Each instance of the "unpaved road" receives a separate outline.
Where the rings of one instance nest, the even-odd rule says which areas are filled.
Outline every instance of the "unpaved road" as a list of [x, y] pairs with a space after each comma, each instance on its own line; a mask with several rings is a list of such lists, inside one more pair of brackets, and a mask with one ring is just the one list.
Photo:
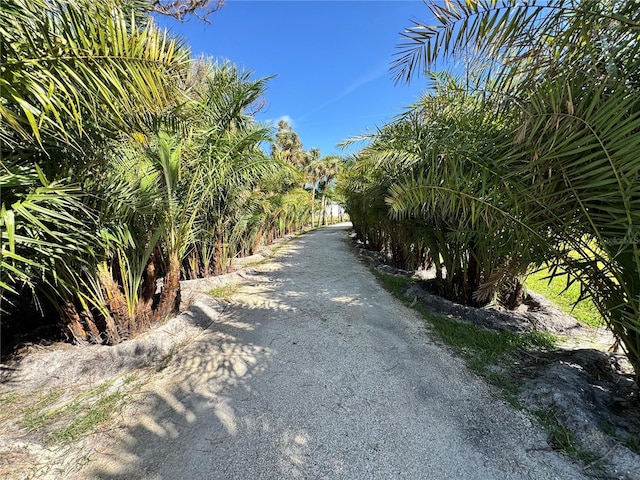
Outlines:
[[430, 340], [427, 328], [417, 315], [392, 298], [354, 256], [346, 242], [347, 226], [341, 225], [312, 232], [289, 243], [275, 260], [257, 267], [255, 275], [249, 276], [221, 316], [200, 302], [190, 309], [195, 323], [208, 316], [213, 323], [174, 356], [168, 368], [161, 372], [126, 418], [127, 428], [117, 436], [118, 441], [97, 455], [75, 478], [134, 479], [555, 479], [584, 478], [579, 467], [547, 447], [545, 432], [521, 412], [515, 411], [450, 353]]

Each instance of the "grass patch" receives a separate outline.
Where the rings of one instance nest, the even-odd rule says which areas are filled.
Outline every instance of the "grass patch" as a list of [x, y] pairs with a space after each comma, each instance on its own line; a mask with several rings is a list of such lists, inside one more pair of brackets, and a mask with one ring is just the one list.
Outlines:
[[432, 325], [436, 334], [446, 343], [471, 361], [471, 365], [480, 368], [492, 363], [517, 350], [548, 349], [553, 348], [556, 342], [552, 335], [541, 332], [532, 332], [521, 334], [510, 331], [497, 332], [464, 322], [438, 315], [427, 313], [429, 321]]
[[525, 351], [546, 350], [554, 348], [557, 342], [557, 338], [549, 333], [536, 331], [525, 333], [518, 333], [506, 330], [501, 332], [491, 330], [469, 323], [430, 312], [421, 305], [414, 306], [431, 325], [436, 336], [466, 360], [467, 366], [472, 370], [484, 377], [488, 382], [500, 388], [509, 402], [516, 408], [520, 407], [516, 394], [519, 386], [519, 377], [514, 371], [512, 357], [518, 351]]
[[528, 276], [525, 283], [528, 288], [544, 296], [561, 310], [573, 316], [582, 323], [592, 327], [596, 327], [604, 325], [602, 318], [591, 299], [585, 299], [576, 304], [580, 296], [580, 285], [576, 281], [566, 289], [566, 277], [559, 277], [553, 278], [550, 282], [548, 277], [550, 273], [548, 269], [543, 269]]
[[576, 446], [573, 433], [568, 430], [557, 417], [556, 411], [552, 409], [550, 410], [534, 410], [531, 412], [540, 422], [545, 428], [549, 434], [549, 442], [552, 447], [572, 457], [580, 460], [586, 464], [591, 464], [597, 461], [599, 457], [584, 451]]
[[630, 437], [622, 440], [625, 445], [632, 451], [637, 454], [640, 455], [640, 438]]
[[270, 258], [271, 257], [266, 257], [264, 258], [265, 259], [248, 262], [245, 264], [241, 266], [241, 269], [247, 268], [251, 268], [256, 267], [262, 265], [267, 262]]
[[135, 376], [129, 375], [116, 385], [116, 381], [123, 377], [116, 377], [104, 382], [96, 387], [77, 395], [70, 400], [62, 401], [64, 391], [60, 389], [53, 390], [40, 395], [35, 402], [23, 410], [22, 424], [28, 431], [41, 433], [45, 444], [52, 445], [67, 441], [74, 441], [93, 431], [99, 426], [107, 422], [123, 403], [128, 392], [134, 388]]
[[13, 417], [15, 413], [15, 411], [19, 408], [21, 399], [17, 393], [14, 392], [3, 395], [0, 395], [0, 422], [3, 422]]
[[404, 293], [407, 288], [413, 283], [413, 280], [407, 277], [384, 274], [374, 268], [370, 268], [371, 271], [385, 289], [401, 300], [405, 302], [409, 299]]
[[409, 278], [380, 273], [376, 269], [371, 270], [383, 287], [408, 306], [421, 313], [424, 319], [432, 326], [432, 330], [437, 337], [467, 361], [468, 367], [480, 374], [490, 382], [503, 390], [507, 398], [516, 407], [518, 402], [515, 396], [517, 388], [516, 376], [512, 371], [511, 355], [518, 351], [545, 350], [554, 348], [558, 340], [555, 336], [548, 333], [535, 331], [527, 333], [519, 333], [508, 331], [497, 332], [466, 322], [451, 318], [431, 312], [420, 304], [415, 302], [404, 293], [413, 280]]
[[224, 299], [228, 298], [237, 292], [241, 287], [240, 285], [228, 284], [230, 285], [224, 285], [214, 288], [206, 293], [211, 296], [217, 299]]
[[28, 406], [24, 411], [22, 424], [28, 431], [38, 431], [51, 422], [53, 416], [51, 413], [53, 407], [58, 400], [62, 397], [63, 391], [61, 388], [39, 394], [35, 402]]
[[8, 394], [0, 396], [0, 407], [4, 407], [5, 405], [10, 404], [14, 402], [18, 399], [18, 394], [14, 392]]
[[56, 444], [65, 441], [73, 441], [91, 432], [100, 425], [106, 422], [122, 403], [127, 394], [118, 389], [115, 391], [99, 398], [97, 402], [93, 404], [86, 410], [86, 405], [73, 409], [79, 412], [72, 421], [56, 432], [48, 436], [46, 440], [46, 444]]
[[432, 326], [434, 331], [440, 339], [470, 360], [483, 365], [487, 364], [515, 350], [542, 349], [550, 349], [556, 345], [557, 338], [549, 333], [535, 331], [527, 333], [518, 333], [510, 331], [496, 332], [476, 325], [433, 313], [418, 304], [414, 304], [404, 293], [408, 287], [413, 281], [409, 278], [380, 273], [373, 269], [374, 274], [385, 288], [406, 304], [419, 311]]

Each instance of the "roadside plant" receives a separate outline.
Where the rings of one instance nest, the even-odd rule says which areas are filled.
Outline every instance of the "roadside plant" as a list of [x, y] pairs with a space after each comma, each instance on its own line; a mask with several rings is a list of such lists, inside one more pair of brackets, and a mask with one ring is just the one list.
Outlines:
[[69, 335], [79, 341], [100, 336], [93, 313], [107, 311], [100, 290], [91, 286], [97, 275], [96, 266], [105, 248], [99, 222], [100, 214], [93, 209], [87, 185], [102, 174], [109, 145], [125, 130], [146, 128], [173, 103], [176, 93], [175, 82], [166, 80], [180, 77], [189, 56], [179, 43], [135, 10], [126, 11], [120, 2], [8, 0], [0, 11], [0, 31], [2, 35], [2, 76], [0, 80], [0, 159], [2, 171], [0, 286], [3, 310], [13, 310], [25, 296], [36, 308], [45, 309], [44, 303], [56, 307]]
[[[533, 251], [537, 245], [546, 246], [534, 261], [548, 264], [553, 274], [569, 273], [569, 282], [580, 281], [584, 298], [590, 296], [629, 357], [638, 378], [640, 371], [640, 197], [638, 177], [640, 140], [639, 39], [640, 12], [635, 1], [555, 0], [522, 3], [510, 0], [450, 1], [443, 5], [435, 1], [427, 5], [438, 24], [430, 26], [417, 22], [406, 31], [394, 66], [397, 80], [409, 80], [417, 73], [455, 55], [464, 56], [477, 81], [477, 91], [493, 105], [493, 116], [508, 115], [511, 132], [494, 138], [497, 153], [493, 158], [475, 157], [478, 170], [489, 170], [488, 183], [509, 185], [502, 207], [492, 203], [493, 210], [507, 216], [516, 211], [520, 228], [516, 253]], [[478, 205], [484, 201], [477, 192], [460, 189], [451, 193]]]

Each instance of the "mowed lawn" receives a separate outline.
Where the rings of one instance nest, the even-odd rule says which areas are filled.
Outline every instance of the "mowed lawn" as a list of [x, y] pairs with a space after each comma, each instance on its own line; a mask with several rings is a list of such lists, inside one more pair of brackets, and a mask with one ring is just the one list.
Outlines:
[[549, 282], [549, 278], [550, 273], [548, 269], [543, 269], [528, 276], [525, 283], [527, 288], [536, 292], [544, 296], [562, 310], [570, 314], [582, 323], [592, 327], [597, 327], [604, 324], [601, 316], [590, 298], [585, 299], [576, 304], [580, 294], [580, 284], [576, 281], [567, 288], [566, 276], [562, 276], [554, 278]]

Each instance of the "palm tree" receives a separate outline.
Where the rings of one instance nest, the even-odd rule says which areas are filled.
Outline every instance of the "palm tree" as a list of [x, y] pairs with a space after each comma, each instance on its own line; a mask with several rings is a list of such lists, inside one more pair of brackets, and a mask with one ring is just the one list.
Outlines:
[[303, 169], [307, 160], [307, 156], [302, 148], [302, 143], [298, 135], [285, 120], [278, 121], [278, 130], [273, 143], [273, 153], [280, 156], [281, 159], [296, 167], [296, 168]]
[[[246, 251], [259, 240], [261, 229], [269, 228], [269, 235], [297, 228], [308, 218], [308, 193], [306, 208], [299, 208], [301, 176], [290, 164], [267, 157], [259, 146], [269, 140], [269, 128], [254, 121], [269, 78], [255, 79], [230, 64], [217, 65], [205, 60], [192, 60], [177, 40], [155, 27], [147, 12], [150, 4], [147, 0], [97, 3], [86, 0], [44, 1], [7, 0], [0, 12], [0, 29], [3, 34], [0, 122], [0, 185], [2, 189], [0, 283], [3, 310], [15, 313], [27, 303], [56, 306], [70, 336], [79, 342], [116, 343], [174, 312], [180, 301], [180, 279], [227, 271], [237, 251]], [[302, 144], [292, 135], [290, 162], [300, 162]], [[277, 197], [286, 207], [260, 209]], [[268, 182], [280, 171], [289, 172], [273, 185]], [[158, 298], [156, 294], [159, 277], [165, 277]], [[182, 5], [207, 2], [173, 2]]]
[[[636, 373], [640, 379], [640, 242], [640, 183], [637, 178], [640, 160], [636, 153], [640, 147], [640, 93], [638, 89], [640, 12], [635, 1], [605, 2], [589, 0], [535, 2], [524, 4], [508, 1], [489, 0], [478, 2], [456, 0], [442, 6], [435, 2], [428, 6], [440, 23], [432, 28], [416, 22], [405, 34], [406, 41], [394, 66], [399, 80], [407, 80], [424, 66], [430, 66], [445, 55], [467, 53], [467, 46], [475, 52], [470, 64], [478, 71], [479, 86], [486, 91], [496, 111], [508, 111], [514, 127], [511, 134], [495, 139], [502, 154], [482, 167], [494, 173], [492, 179], [509, 185], [512, 196], [507, 203], [513, 209], [523, 207], [522, 224], [528, 227], [529, 234], [520, 239], [524, 251], [531, 242], [547, 244], [546, 259], [555, 267], [561, 267], [582, 284], [584, 295], [592, 297], [600, 312], [623, 345]], [[464, 193], [458, 190], [450, 195], [459, 197]]]
[[6, 0], [0, 13], [0, 29], [3, 33], [0, 121], [0, 161], [2, 165], [2, 254], [0, 262], [0, 296], [5, 300], [26, 291], [50, 300], [60, 311], [71, 335], [80, 341], [97, 335], [92, 312], [107, 312], [100, 288], [90, 287], [96, 278], [96, 266], [106, 246], [103, 238], [97, 235], [100, 215], [85, 206], [92, 202], [84, 185], [100, 178], [110, 142], [124, 131], [144, 130], [169, 108], [176, 96], [176, 84], [171, 79], [180, 77], [189, 56], [176, 41], [141, 14], [126, 13], [116, 4], [84, 0], [44, 1]]
[[[61, 140], [74, 146], [87, 143], [95, 130], [109, 128], [116, 131], [125, 126], [144, 125], [153, 113], [161, 114], [171, 100], [174, 84], [166, 79], [179, 74], [188, 60], [188, 53], [180, 48], [180, 44], [150, 22], [132, 23], [122, 10], [102, 3], [85, 0], [61, 1], [36, 1], [6, 0], [0, 17], [3, 33], [3, 66], [5, 72], [0, 80], [0, 90], [6, 102], [0, 110], [0, 136], [7, 147], [16, 147], [20, 140], [33, 140], [42, 147], [54, 147], [52, 140]], [[98, 25], [102, 33], [96, 34]]]
[[311, 226], [315, 228], [315, 212], [316, 194], [319, 181], [324, 177], [324, 165], [319, 161], [321, 154], [320, 150], [316, 148], [312, 148], [306, 155], [306, 160], [303, 169], [305, 176], [306, 183], [311, 185], [312, 198], [311, 199]]
[[327, 197], [327, 192], [333, 182], [337, 177], [339, 175], [342, 163], [342, 159], [337, 156], [325, 156], [320, 161], [323, 167], [322, 172], [324, 175], [322, 180], [323, 186], [322, 190], [321, 211], [321, 217], [319, 220], [318, 226], [327, 224], [326, 215], [326, 209], [327, 205], [326, 201]]
[[210, 65], [208, 73], [204, 75], [203, 87], [199, 94], [201, 100], [194, 105], [194, 117], [200, 119], [195, 124], [198, 145], [194, 152], [195, 156], [205, 169], [200, 180], [203, 184], [201, 196], [204, 210], [202, 230], [213, 232], [209, 239], [213, 243], [209, 249], [208, 242], [195, 242], [213, 254], [211, 261], [214, 275], [222, 273], [230, 267], [229, 263], [236, 253], [236, 249], [244, 234], [252, 229], [249, 219], [255, 209], [253, 192], [264, 176], [268, 174], [276, 167], [276, 163], [264, 154], [259, 145], [269, 139], [268, 127], [256, 123], [250, 110], [263, 94], [269, 77], [252, 81], [250, 72], [240, 72], [235, 66], [225, 65]]
[[[346, 178], [356, 185], [342, 189], [350, 216], [358, 230], [362, 215], [366, 217], [365, 242], [374, 248], [382, 250], [397, 267], [411, 269], [421, 267], [435, 259], [437, 285], [444, 296], [466, 304], [484, 304], [526, 270], [528, 263], [521, 255], [515, 257], [511, 244], [513, 227], [506, 218], [487, 223], [484, 203], [499, 203], [504, 194], [499, 187], [487, 184], [487, 171], [477, 167], [480, 158], [498, 154], [492, 139], [504, 134], [501, 120], [489, 121], [483, 104], [474, 96], [460, 90], [448, 91], [448, 84], [443, 84], [432, 94], [426, 95], [404, 117], [380, 130], [356, 157], [355, 167]], [[359, 189], [351, 177], [357, 170], [367, 182], [361, 199], [354, 204], [354, 196], [359, 195]], [[449, 192], [462, 190], [482, 196], [482, 202], [470, 203], [462, 196], [450, 197]], [[479, 290], [490, 279], [492, 288]], [[518, 297], [508, 306], [517, 307]], [[518, 290], [517, 282], [511, 288]]]

